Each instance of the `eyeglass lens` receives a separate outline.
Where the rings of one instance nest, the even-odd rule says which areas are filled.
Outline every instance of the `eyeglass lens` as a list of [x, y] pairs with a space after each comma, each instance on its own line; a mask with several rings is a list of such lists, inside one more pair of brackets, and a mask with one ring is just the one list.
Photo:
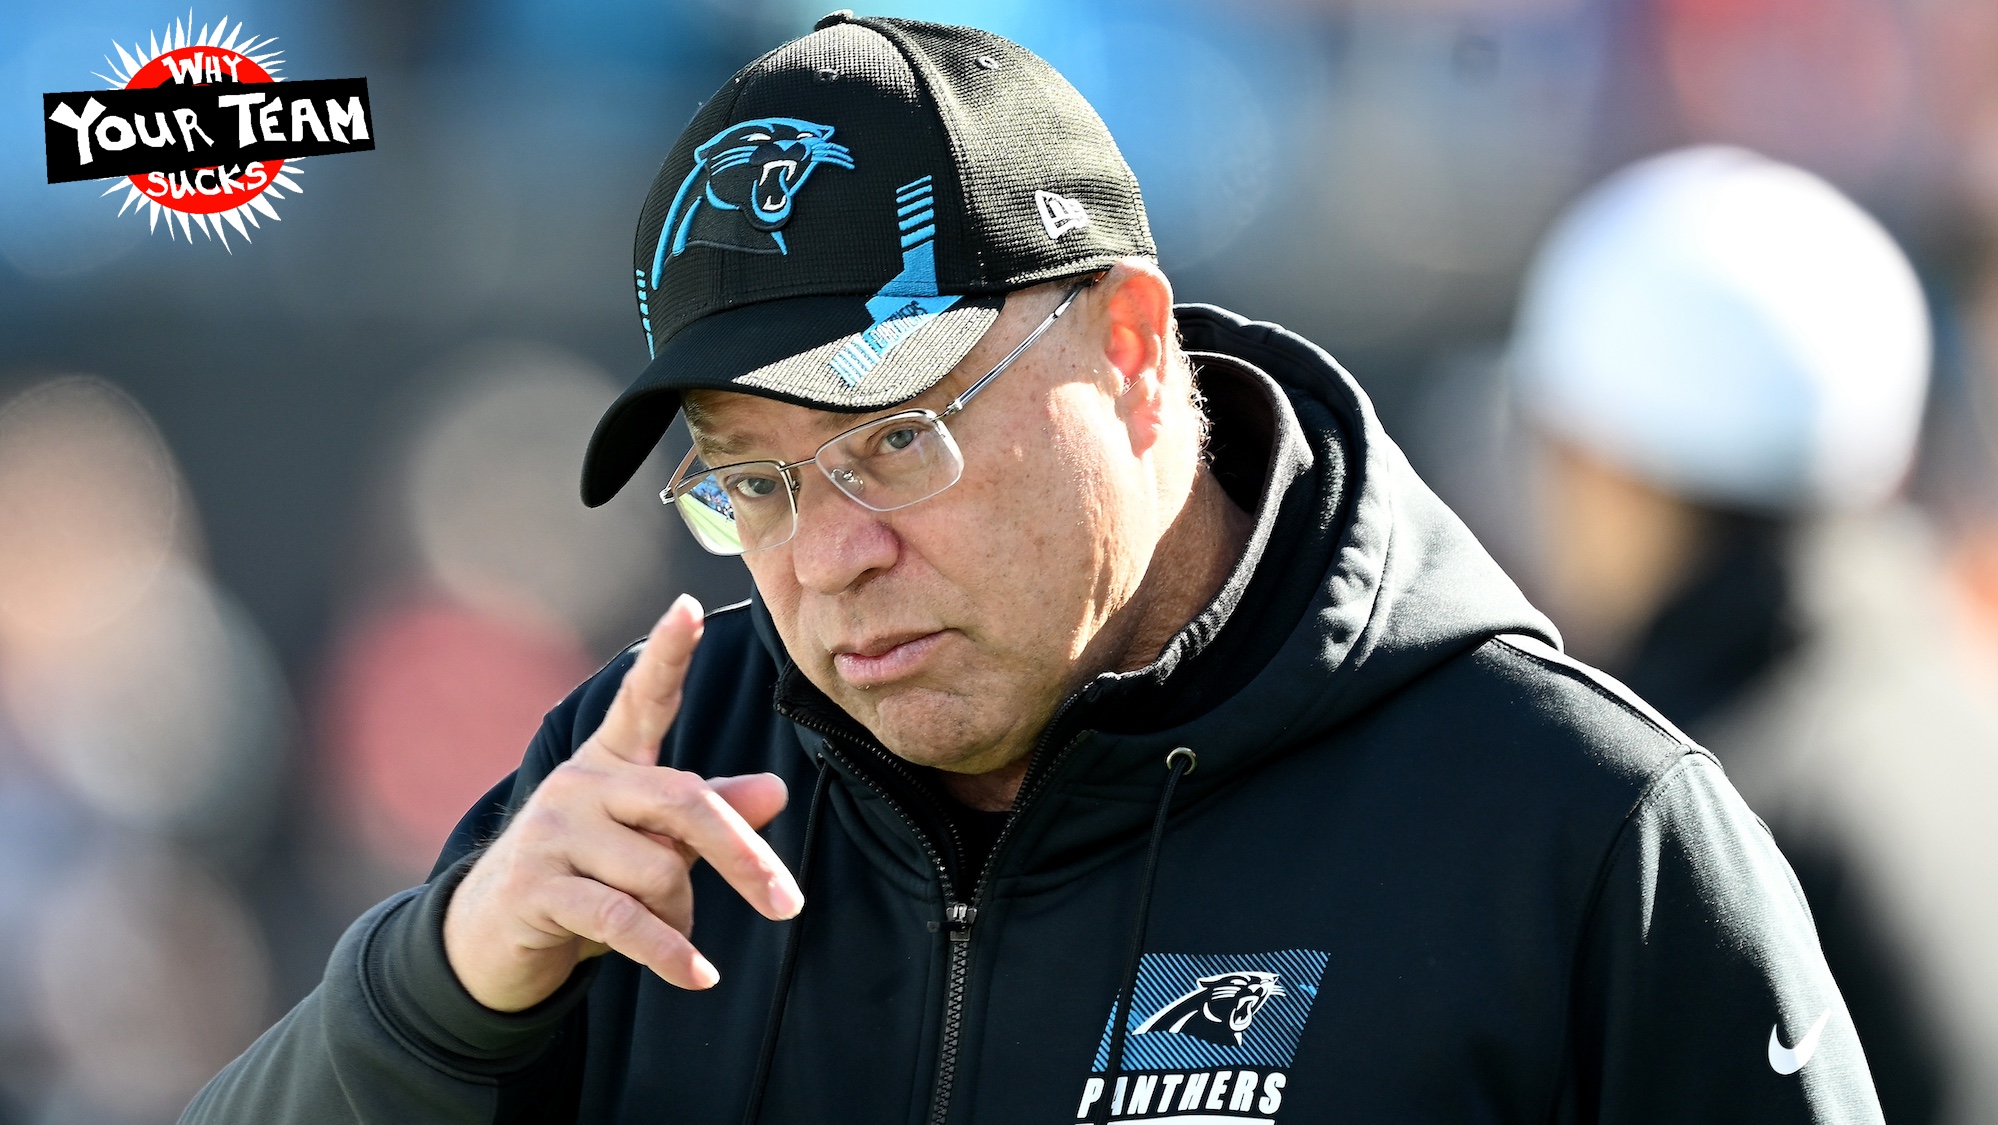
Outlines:
[[[891, 511], [925, 500], [950, 487], [962, 476], [962, 455], [944, 423], [925, 411], [887, 417], [843, 433], [822, 446], [813, 460], [831, 483], [852, 500], [874, 511]], [[780, 545], [796, 534], [795, 496], [786, 475], [805, 463], [787, 467], [775, 462], [750, 462], [727, 466], [683, 481], [661, 498], [672, 501], [704, 548], [716, 554], [740, 554]]]
[[885, 512], [912, 505], [946, 490], [962, 476], [963, 456], [941, 418], [961, 411], [982, 389], [1006, 369], [1053, 325], [1083, 291], [1103, 275], [1095, 274], [1075, 284], [1064, 298], [1018, 346], [939, 414], [928, 410], [909, 411], [863, 424], [829, 439], [811, 459], [790, 464], [764, 461], [728, 465], [693, 477], [686, 476], [696, 457], [690, 451], [675, 478], [680, 482], [661, 492], [661, 499], [677, 508], [701, 545], [714, 554], [736, 555], [780, 545], [796, 534], [797, 520], [795, 470], [811, 462], [844, 494], [870, 510]]

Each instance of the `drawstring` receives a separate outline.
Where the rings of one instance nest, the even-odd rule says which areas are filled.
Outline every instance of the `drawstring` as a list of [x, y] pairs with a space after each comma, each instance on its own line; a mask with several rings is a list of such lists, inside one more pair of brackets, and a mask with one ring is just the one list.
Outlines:
[[1153, 884], [1174, 792], [1180, 779], [1197, 767], [1197, 756], [1190, 748], [1178, 747], [1168, 753], [1165, 760], [1169, 773], [1161, 790], [1141, 882], [1129, 953], [1114, 1011], [1101, 1106], [1102, 1120], [1107, 1121], [1111, 1113], [1117, 1079], [1121, 1077], [1127, 1025], [1146, 935]]
[[[805, 913], [801, 910], [788, 927], [774, 991], [743, 1125], [757, 1125], [769, 1075], [772, 1066], [793, 979]], [[831, 773], [827, 759], [822, 753], [819, 757], [819, 772], [808, 809], [803, 845], [796, 877], [800, 890], [808, 887], [818, 827]]]

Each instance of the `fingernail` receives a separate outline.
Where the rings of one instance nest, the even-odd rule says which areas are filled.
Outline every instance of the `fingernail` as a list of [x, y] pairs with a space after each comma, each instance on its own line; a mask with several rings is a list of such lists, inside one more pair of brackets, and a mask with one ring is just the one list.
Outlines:
[[698, 622], [704, 618], [704, 610], [702, 604], [690, 594], [682, 593], [676, 599], [676, 604], [685, 603], [694, 620]]
[[696, 954], [692, 964], [692, 968], [698, 987], [703, 989], [711, 988], [719, 982], [720, 974], [713, 964], [700, 954]]
[[801, 891], [787, 882], [773, 882], [770, 893], [771, 905], [781, 918], [787, 919], [796, 916], [804, 907], [804, 900]]

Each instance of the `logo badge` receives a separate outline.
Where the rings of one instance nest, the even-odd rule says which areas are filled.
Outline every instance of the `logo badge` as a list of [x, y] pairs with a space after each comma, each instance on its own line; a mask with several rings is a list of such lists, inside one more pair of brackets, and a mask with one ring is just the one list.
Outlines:
[[849, 170], [854, 167], [850, 151], [831, 140], [834, 128], [800, 119], [775, 117], [749, 120], [724, 129], [696, 148], [694, 165], [681, 184], [661, 228], [651, 271], [651, 288], [658, 289], [664, 262], [694, 244], [761, 254], [786, 254], [789, 250], [782, 230], [792, 215], [795, 198], [821, 164]]
[[1807, 1064], [1815, 1053], [1832, 1012], [1829, 1007], [1791, 1049], [1782, 1045], [1780, 1035], [1780, 1024], [1773, 1025], [1768, 1046], [1768, 1061], [1775, 1073], [1786, 1076], [1797, 1073]]
[[1043, 225], [1050, 240], [1057, 240], [1070, 231], [1089, 225], [1090, 218], [1082, 203], [1078, 200], [1043, 190], [1035, 190], [1034, 200]]
[[1113, 1082], [1107, 1074], [1115, 1007], [1106, 1023], [1078, 1102], [1077, 1121], [1099, 1118], [1107, 1101], [1110, 1119], [1188, 1113], [1215, 1125], [1231, 1121], [1270, 1123], [1277, 1118], [1299, 1039], [1316, 1001], [1329, 954], [1312, 950], [1284, 950], [1266, 953], [1235, 955], [1146, 954], [1132, 987], [1132, 999], [1121, 1064]]
[[279, 220], [273, 202], [301, 192], [302, 157], [370, 150], [375, 147], [365, 79], [286, 81], [279, 76], [283, 60], [274, 38], [247, 34], [242, 21], [196, 26], [192, 15], [130, 47], [113, 42], [116, 60], [107, 57], [106, 89], [43, 95], [49, 183], [111, 179], [104, 195], [124, 194], [118, 215], [134, 209], [155, 230], [164, 215], [169, 236], [191, 240], [195, 229], [229, 249], [230, 230], [248, 242], [260, 219]]
[[1258, 971], [1239, 971], [1201, 977], [1193, 989], [1150, 1016], [1133, 1032], [1140, 1035], [1160, 1031], [1185, 1035], [1225, 1047], [1239, 1046], [1257, 1011], [1272, 997], [1287, 995], [1279, 983], [1279, 973]]

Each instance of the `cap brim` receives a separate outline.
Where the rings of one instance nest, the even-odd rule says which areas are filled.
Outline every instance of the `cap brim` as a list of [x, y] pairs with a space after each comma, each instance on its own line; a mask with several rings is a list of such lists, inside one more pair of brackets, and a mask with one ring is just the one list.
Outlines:
[[930, 389], [962, 359], [997, 319], [1004, 295], [959, 298], [947, 308], [890, 320], [904, 329], [888, 339], [868, 312], [865, 299], [852, 296], [811, 296], [764, 302], [706, 316], [690, 324], [658, 348], [653, 360], [601, 418], [587, 450], [582, 478], [582, 499], [591, 508], [607, 502], [631, 479], [670, 426], [686, 389], [732, 390], [828, 411], [860, 413], [895, 405]]

